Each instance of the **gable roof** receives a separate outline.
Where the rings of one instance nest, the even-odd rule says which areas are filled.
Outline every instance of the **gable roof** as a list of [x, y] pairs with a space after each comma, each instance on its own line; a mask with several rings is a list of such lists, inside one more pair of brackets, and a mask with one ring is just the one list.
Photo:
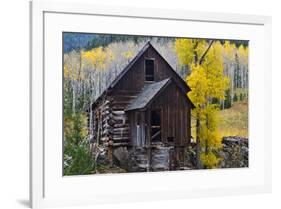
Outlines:
[[108, 87], [113, 88], [126, 73], [135, 63], [144, 53], [147, 49], [151, 47], [160, 57], [160, 58], [164, 60], [164, 61], [169, 67], [175, 76], [179, 78], [180, 81], [182, 81], [182, 83], [188, 87], [188, 91], [190, 91], [191, 90], [188, 85], [186, 85], [186, 84], [178, 74], [168, 62], [153, 46], [149, 40], [144, 46], [137, 54], [132, 60], [121, 72]]
[[128, 64], [117, 76], [111, 83], [111, 84], [107, 86], [107, 87], [99, 97], [93, 102], [92, 106], [96, 106], [94, 105], [105, 95], [107, 91], [115, 87], [116, 85], [121, 79], [131, 68], [146, 51], [147, 49], [151, 47], [169, 67], [170, 68], [172, 73], [174, 74], [177, 79], [178, 77], [177, 81], [189, 91], [191, 90], [189, 86], [186, 83], [178, 74], [168, 62], [153, 46], [150, 42], [149, 40], [144, 46], [137, 54]]
[[154, 98], [159, 94], [161, 90], [165, 88], [171, 82], [171, 78], [170, 78], [154, 83], [145, 85], [141, 93], [134, 99], [131, 102], [124, 111], [128, 111], [138, 109], [142, 109], [146, 107], [152, 100]]
[[151, 42], [147, 42], [144, 46], [136, 55], [128, 64], [117, 76], [113, 81], [108, 87], [113, 88], [121, 79], [126, 73], [136, 62], [144, 53], [150, 46], [153, 46], [149, 43]]

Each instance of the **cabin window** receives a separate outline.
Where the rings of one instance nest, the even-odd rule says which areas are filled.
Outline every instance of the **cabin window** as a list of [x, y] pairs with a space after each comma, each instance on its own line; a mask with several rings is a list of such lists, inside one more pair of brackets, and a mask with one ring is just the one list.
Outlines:
[[154, 81], [154, 60], [152, 59], [146, 59], [145, 62], [145, 81]]
[[155, 110], [151, 111], [151, 141], [153, 142], [157, 142], [161, 141], [161, 111], [159, 110]]

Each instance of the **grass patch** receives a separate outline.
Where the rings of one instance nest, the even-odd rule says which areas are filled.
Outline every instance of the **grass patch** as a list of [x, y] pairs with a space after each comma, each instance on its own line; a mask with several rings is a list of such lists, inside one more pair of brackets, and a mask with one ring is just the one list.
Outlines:
[[123, 169], [116, 166], [111, 167], [110, 165], [98, 165], [97, 169], [97, 173], [101, 174], [110, 173], [126, 173], [126, 170]]
[[220, 122], [218, 125], [219, 131], [222, 137], [223, 136], [238, 136], [248, 138], [248, 102], [235, 102], [231, 108], [220, 111]]
[[[235, 102], [232, 107], [228, 109], [222, 110], [219, 112], [220, 116], [220, 120], [218, 125], [218, 129], [221, 136], [221, 137], [228, 136], [238, 136], [248, 138], [248, 103], [247, 101], [243, 101], [241, 102]], [[196, 124], [195, 119], [192, 119], [192, 126], [191, 124], [192, 131], [192, 135], [195, 140], [196, 136]]]

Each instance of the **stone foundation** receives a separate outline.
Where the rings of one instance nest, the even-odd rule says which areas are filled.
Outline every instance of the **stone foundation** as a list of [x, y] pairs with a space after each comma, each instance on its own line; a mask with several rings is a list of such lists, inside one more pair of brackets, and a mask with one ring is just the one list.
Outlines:
[[[174, 146], [170, 146], [159, 144], [149, 148], [145, 147], [132, 147], [122, 146], [113, 148], [113, 165], [121, 168], [129, 172], [138, 172], [157, 171], [180, 170], [192, 170], [196, 169], [196, 145], [192, 144], [188, 147], [185, 148], [184, 157], [184, 161], [179, 165], [179, 156], [176, 156], [176, 151]], [[222, 148], [217, 154], [221, 159], [219, 166], [219, 168], [235, 168], [248, 167], [248, 138], [234, 137], [228, 137], [224, 137], [222, 141]], [[97, 164], [110, 164], [108, 157], [108, 152], [107, 147], [103, 147], [105, 148], [101, 149], [97, 158]]]

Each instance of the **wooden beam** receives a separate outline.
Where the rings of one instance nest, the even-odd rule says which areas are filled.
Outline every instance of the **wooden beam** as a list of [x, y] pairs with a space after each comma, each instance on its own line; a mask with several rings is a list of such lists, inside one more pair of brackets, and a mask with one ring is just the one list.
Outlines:
[[158, 136], [159, 134], [160, 136], [161, 130], [160, 130], [154, 134], [151, 138], [151, 140], [152, 140]]

